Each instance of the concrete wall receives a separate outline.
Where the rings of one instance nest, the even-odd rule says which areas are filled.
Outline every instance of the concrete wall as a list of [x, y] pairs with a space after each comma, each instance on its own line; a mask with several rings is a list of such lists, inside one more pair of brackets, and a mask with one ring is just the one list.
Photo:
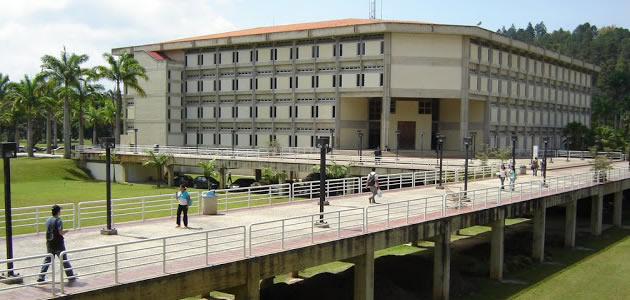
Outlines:
[[[87, 162], [86, 167], [90, 172], [94, 179], [103, 181], [107, 179], [105, 173], [106, 171], [106, 167], [105, 163]], [[111, 180], [117, 182], [123, 182], [123, 167], [119, 164], [112, 164], [111, 171]]]
[[424, 131], [424, 137], [423, 146], [424, 150], [430, 149], [431, 133], [431, 114], [418, 114], [418, 104], [417, 99], [403, 99], [399, 98], [394, 100], [396, 108], [395, 113], [391, 114], [391, 126], [389, 132], [389, 139], [388, 144], [393, 150], [396, 146], [397, 138], [396, 133], [398, 121], [413, 121], [416, 123], [415, 146], [416, 151], [421, 149], [421, 132]]
[[341, 127], [338, 134], [340, 138], [340, 143], [339, 147], [342, 149], [356, 149], [358, 145], [359, 141], [357, 130], [361, 130], [363, 133], [363, 148], [367, 147], [368, 143], [368, 98], [362, 97], [351, 98], [341, 98], [341, 108], [340, 113], [341, 123]]

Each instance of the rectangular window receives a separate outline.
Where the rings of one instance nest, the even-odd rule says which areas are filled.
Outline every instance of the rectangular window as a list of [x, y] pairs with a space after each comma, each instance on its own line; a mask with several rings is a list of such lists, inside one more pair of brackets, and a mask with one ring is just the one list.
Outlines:
[[238, 145], [238, 134], [234, 134], [234, 145]]
[[295, 51], [295, 59], [299, 59], [299, 48], [296, 48]]
[[339, 55], [340, 57], [343, 56], [343, 44], [339, 44]]
[[332, 108], [332, 117], [335, 118], [336, 116], [336, 108], [334, 105]]
[[335, 57], [337, 56], [337, 45], [333, 45], [332, 50], [332, 56]]
[[168, 127], [168, 132], [171, 132], [171, 125], [169, 122]]
[[360, 75], [362, 74], [356, 74], [356, 86], [358, 87], [362, 86], [360, 84]]
[[332, 80], [332, 87], [336, 87], [336, 77], [337, 76], [333, 75]]
[[170, 119], [171, 117], [171, 112], [170, 108], [167, 112], [167, 118]]
[[255, 146], [258, 146], [258, 142], [257, 135], [256, 136], [255, 134], [254, 139]]
[[237, 118], [237, 109], [236, 107], [232, 107], [231, 109], [232, 113], [232, 118]]
[[361, 86], [364, 86], [365, 84], [365, 74], [361, 74]]
[[383, 78], [384, 80], [383, 76], [383, 73], [380, 73], [379, 76], [379, 86], [383, 86]]
[[249, 146], [252, 146], [253, 138], [253, 137], [250, 133], [249, 138]]
[[339, 87], [342, 87], [342, 83], [343, 83], [342, 79], [342, 75], [339, 75]]
[[289, 118], [290, 118], [294, 117], [292, 115], [293, 112], [292, 107], [289, 107]]
[[360, 42], [358, 43], [357, 44], [357, 56], [365, 55], [365, 42]]
[[215, 65], [217, 64], [217, 60], [218, 56], [217, 58], [217, 53], [214, 53], [213, 56], [213, 61]]
[[311, 85], [312, 88], [318, 88], [319, 86], [319, 76], [312, 76], [311, 81], [312, 84]]
[[298, 118], [298, 106], [295, 106], [295, 117]]
[[213, 83], [213, 91], [217, 91], [217, 80], [214, 80]]
[[218, 111], [217, 116], [218, 114], [218, 118], [221, 118], [221, 108], [220, 107], [216, 107], [218, 108], [214, 108]]
[[432, 112], [432, 102], [430, 101], [418, 101], [418, 114], [431, 114]]
[[249, 81], [250, 90], [253, 90], [253, 78], [250, 78]]
[[319, 116], [319, 107], [317, 106], [315, 106], [315, 117], [318, 118]]
[[313, 46], [312, 47], [312, 58], [318, 58], [319, 56], [319, 46], [317, 45]]
[[311, 106], [311, 118], [315, 118], [315, 106]]
[[199, 65], [203, 65], [203, 54], [199, 54], [197, 57], [197, 64]]
[[187, 92], [187, 80], [184, 84], [184, 92]]
[[[187, 135], [188, 134], [184, 134], [184, 144], [188, 144]], [[181, 124], [181, 128], [182, 126], [181, 130], [183, 133], [183, 124]]]
[[250, 62], [253, 62], [254, 55], [254, 51], [252, 50], [250, 50], [249, 54], [250, 52]]
[[311, 143], [311, 147], [314, 147], [314, 136], [311, 136], [310, 143], [311, 141], [310, 145]]
[[232, 62], [234, 63], [238, 63], [239, 61], [239, 52], [237, 51], [233, 52], [232, 53]]
[[273, 118], [273, 107], [270, 107], [269, 112], [269, 118]]
[[221, 91], [221, 80], [218, 80], [218, 90]]
[[299, 81], [297, 75], [295, 78], [295, 88], [298, 89], [299, 87]]
[[167, 73], [167, 78], [170, 79], [171, 79], [171, 72], [169, 69]]
[[255, 118], [258, 118], [258, 107], [255, 107]]
[[171, 91], [171, 84], [169, 84], [171, 83], [167, 84], [167, 92], [170, 93]]
[[291, 88], [292, 90], [293, 86], [293, 77], [290, 77], [289, 80], [289, 88]]
[[255, 61], [258, 61], [259, 60], [258, 55], [259, 52], [257, 51], [259, 50], [255, 50]]
[[384, 54], [384, 41], [381, 41], [380, 44], [380, 54]]
[[254, 88], [256, 91], [258, 88], [258, 78], [256, 78], [254, 82], [255, 83]]
[[167, 100], [168, 105], [171, 105], [171, 97], [169, 96], [168, 95]]
[[198, 81], [198, 91], [201, 92], [203, 91], [203, 83], [202, 81]]
[[185, 56], [185, 66], [187, 66], [187, 57], [189, 56]]
[[273, 109], [273, 118], [276, 118], [277, 116], [277, 107], [274, 106]]
[[290, 48], [290, 52], [289, 55], [290, 53], [289, 58], [292, 59], [293, 59], [293, 48]]
[[252, 118], [253, 118], [253, 107], [249, 107], [249, 117]]

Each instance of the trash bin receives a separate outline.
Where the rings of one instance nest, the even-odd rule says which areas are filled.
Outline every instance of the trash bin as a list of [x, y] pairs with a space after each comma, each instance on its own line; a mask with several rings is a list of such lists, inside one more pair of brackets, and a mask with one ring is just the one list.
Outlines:
[[206, 192], [202, 192], [202, 206], [203, 214], [206, 215], [216, 215], [217, 213], [217, 198], [214, 190], [211, 190]]
[[527, 166], [523, 165], [521, 165], [519, 171], [519, 175], [526, 175]]

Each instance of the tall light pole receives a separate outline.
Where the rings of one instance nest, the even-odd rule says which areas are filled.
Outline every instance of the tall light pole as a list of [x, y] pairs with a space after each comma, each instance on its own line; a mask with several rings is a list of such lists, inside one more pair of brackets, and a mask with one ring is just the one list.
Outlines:
[[438, 144], [439, 154], [439, 179], [437, 189], [445, 189], [442, 185], [442, 180], [443, 176], [442, 174], [443, 168], [442, 170], [443, 154], [443, 144], [446, 138], [446, 136], [444, 136], [438, 133], [436, 136]]
[[423, 139], [424, 135], [424, 131], [421, 131], [421, 141], [420, 139], [421, 143], [421, 157], [422, 155], [423, 149], [423, 145], [424, 137]]
[[325, 189], [326, 183], [326, 154], [328, 146], [326, 139], [321, 139], [321, 138], [317, 140], [317, 145], [320, 149], [320, 182], [319, 195], [320, 217], [318, 221], [314, 225], [321, 228], [328, 228], [329, 226], [324, 219], [324, 206], [329, 204], [325, 198], [326, 193]]
[[516, 170], [515, 157], [515, 152], [516, 146], [517, 136], [515, 132], [512, 132], [511, 136], [512, 146], [512, 165]]
[[543, 137], [544, 148], [543, 159], [543, 167], [542, 171], [543, 179], [543, 184], [546, 185], [546, 179], [547, 161], [547, 148], [549, 140], [549, 137]]
[[571, 136], [569, 135], [567, 135], [565, 139], [565, 143], [566, 155], [566, 161], [569, 162], [570, 152], [569, 152], [571, 141]]
[[200, 132], [198, 128], [196, 131], [196, 151], [198, 155], [199, 151], [199, 140], [200, 142], [199, 136], [199, 132]]
[[362, 161], [362, 140], [363, 134], [361, 130], [357, 130], [358, 138], [359, 136], [358, 152], [360, 160], [361, 163]]
[[334, 133], [335, 129], [334, 128], [330, 128], [330, 132], [331, 136], [330, 141], [330, 153], [333, 154], [333, 150], [335, 145], [334, 142]]
[[470, 158], [473, 159], [475, 158], [476, 152], [476, 138], [477, 132], [470, 132], [470, 136], [472, 139], [472, 141], [471, 146], [472, 146], [471, 150], [471, 154]]
[[533, 153], [534, 145], [535, 134], [531, 134], [531, 144], [532, 154], [530, 158], [530, 164], [534, 163], [533, 162], [533, 158], [536, 157], [537, 157], [537, 153]]
[[[469, 148], [470, 146], [473, 142], [473, 138], [471, 137], [464, 137], [464, 140], [463, 140], [465, 147], [466, 152], [465, 157], [465, 168], [464, 185], [464, 189], [465, 193], [467, 191], [468, 177], [468, 168]], [[467, 195], [465, 194], [464, 194], [465, 196]]]
[[115, 139], [112, 137], [104, 137], [100, 139], [101, 147], [106, 149], [106, 197], [107, 219], [107, 228], [101, 230], [101, 235], [117, 235], [117, 230], [112, 227], [112, 214], [111, 191], [111, 151], [115, 146]]
[[134, 151], [136, 155], [138, 152], [137, 153], [138, 137], [138, 128], [134, 128], [133, 131], [134, 129]]
[[6, 237], [6, 244], [7, 260], [10, 260], [7, 264], [7, 276], [2, 278], [6, 280], [5, 283], [15, 284], [23, 282], [23, 279], [16, 274], [13, 269], [13, 262], [10, 261], [13, 257], [12, 228], [12, 219], [11, 196], [10, 162], [10, 158], [16, 158], [18, 149], [17, 143], [13, 142], [6, 143], [0, 143], [0, 156], [3, 159], [4, 175], [5, 217]]
[[396, 150], [396, 159], [398, 162], [399, 158], [399, 154], [400, 138], [400, 130], [396, 130], [397, 143]]
[[231, 145], [232, 153], [232, 157], [235, 157], [235, 131], [233, 128], [231, 131]]
[[585, 136], [587, 135], [583, 134], [581, 136], [582, 142], [581, 149], [580, 153], [581, 151], [581, 160], [584, 160], [584, 156], [585, 142]]

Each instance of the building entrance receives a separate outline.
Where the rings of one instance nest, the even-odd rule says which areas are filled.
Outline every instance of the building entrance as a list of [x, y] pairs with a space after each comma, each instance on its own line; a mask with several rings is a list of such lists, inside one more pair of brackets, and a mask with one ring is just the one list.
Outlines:
[[411, 150], [415, 149], [415, 144], [416, 122], [410, 121], [399, 121], [397, 127], [400, 132], [400, 138], [399, 145], [400, 149], [407, 150]]

